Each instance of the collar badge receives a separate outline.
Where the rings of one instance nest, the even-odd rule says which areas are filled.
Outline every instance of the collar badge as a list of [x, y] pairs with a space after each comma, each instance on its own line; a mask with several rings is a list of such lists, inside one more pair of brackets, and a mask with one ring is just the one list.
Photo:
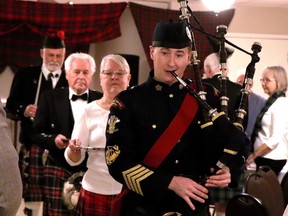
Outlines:
[[156, 91], [162, 91], [162, 86], [158, 84], [155, 86]]
[[108, 127], [109, 125], [107, 132], [107, 133], [112, 134], [113, 134], [113, 133], [118, 131], [118, 129], [116, 129], [116, 124], [120, 122], [119, 118], [118, 118], [114, 115], [110, 116], [110, 117], [108, 121]]
[[121, 151], [120, 150], [118, 145], [113, 145], [115, 146], [107, 146], [107, 149], [105, 154], [106, 160], [107, 165], [111, 165], [116, 159], [119, 155]]

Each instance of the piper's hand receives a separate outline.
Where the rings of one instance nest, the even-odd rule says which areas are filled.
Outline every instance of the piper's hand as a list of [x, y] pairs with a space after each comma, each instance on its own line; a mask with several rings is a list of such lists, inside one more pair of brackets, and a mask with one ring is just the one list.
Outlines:
[[227, 187], [231, 181], [231, 177], [230, 170], [227, 166], [224, 166], [222, 169], [217, 171], [215, 175], [210, 176], [207, 180], [205, 184], [206, 187]]
[[208, 192], [207, 188], [206, 188], [192, 180], [188, 178], [180, 176], [174, 176], [171, 181], [168, 188], [173, 191], [179, 196], [185, 200], [192, 210], [195, 210], [195, 207], [191, 201], [191, 199], [204, 203], [206, 201], [204, 200], [208, 198]]

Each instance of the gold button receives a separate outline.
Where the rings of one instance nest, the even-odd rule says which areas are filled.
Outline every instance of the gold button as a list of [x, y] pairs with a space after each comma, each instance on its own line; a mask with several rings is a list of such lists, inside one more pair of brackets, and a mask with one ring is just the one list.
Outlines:
[[173, 94], [169, 94], [169, 97], [172, 98], [175, 96]]
[[154, 124], [152, 126], [153, 129], [156, 129], [157, 126]]

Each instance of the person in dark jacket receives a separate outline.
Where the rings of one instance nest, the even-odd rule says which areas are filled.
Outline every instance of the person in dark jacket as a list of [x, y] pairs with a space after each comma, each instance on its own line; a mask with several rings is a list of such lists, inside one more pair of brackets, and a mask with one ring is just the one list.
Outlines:
[[88, 103], [102, 97], [102, 93], [88, 89], [92, 79], [92, 77], [96, 69], [96, 65], [94, 60], [90, 55], [83, 53], [72, 53], [65, 61], [65, 72], [69, 87], [46, 92], [41, 96], [33, 125], [32, 139], [35, 144], [47, 151], [48, 157], [44, 167], [44, 180], [45, 178], [44, 189], [45, 198], [44, 207], [44, 215], [67, 216], [73, 214], [73, 208], [65, 206], [62, 198], [62, 194], [64, 183], [75, 173], [86, 170], [85, 163], [76, 167], [71, 167], [66, 161], [64, 157], [64, 152], [72, 133], [74, 123], [79, 117], [85, 106]]
[[[220, 62], [220, 58], [218, 53], [211, 53], [205, 58], [204, 63], [204, 69], [205, 79], [202, 80], [203, 83], [206, 83], [211, 85], [214, 87], [221, 93], [222, 87], [221, 78], [222, 80], [222, 74]], [[227, 95], [226, 95], [229, 99], [228, 104], [229, 110], [228, 114], [231, 121], [234, 121], [235, 117], [235, 111], [239, 108], [239, 104], [241, 96], [241, 92], [242, 86], [230, 80], [228, 75], [229, 73], [229, 67], [227, 67], [226, 70], [227, 79], [226, 83]]]
[[[106, 161], [110, 173], [116, 180], [124, 185], [129, 191], [123, 199], [120, 215], [138, 216], [181, 215], [189, 216], [191, 215], [204, 216], [208, 215], [209, 197], [209, 187], [225, 187], [231, 182], [229, 168], [224, 166], [214, 174], [210, 175], [211, 164], [207, 170], [207, 164], [211, 158], [207, 157], [206, 151], [208, 147], [203, 133], [200, 127], [203, 118], [201, 105], [187, 91], [177, 80], [172, 73], [176, 73], [181, 79], [192, 55], [190, 34], [187, 33], [186, 22], [181, 22], [161, 22], [157, 23], [154, 33], [152, 45], [150, 47], [150, 56], [153, 61], [154, 67], [145, 83], [118, 94], [111, 107], [106, 130]], [[212, 108], [218, 105], [218, 98], [213, 88], [206, 85], [207, 101]], [[242, 139], [237, 139], [238, 144], [242, 144]], [[209, 178], [201, 178], [209, 174]], [[211, 141], [210, 145], [216, 144]]]
[[40, 50], [40, 54], [43, 61], [42, 65], [22, 68], [15, 74], [11, 87], [9, 96], [7, 100], [6, 108], [9, 115], [21, 121], [21, 124], [19, 140], [21, 144], [21, 147], [19, 155], [19, 163], [23, 185], [23, 196], [26, 201], [31, 201], [35, 202], [43, 200], [42, 182], [43, 170], [42, 158], [43, 150], [32, 143], [31, 138], [31, 131], [38, 105], [38, 101], [41, 94], [47, 90], [66, 87], [68, 86], [64, 71], [62, 68], [65, 57], [66, 49], [64, 39], [64, 33], [60, 31], [55, 34], [48, 35], [44, 38], [42, 46]]
[[[249, 109], [248, 118], [248, 122], [247, 127], [245, 132], [249, 138], [251, 137], [254, 126], [258, 115], [263, 107], [265, 106], [266, 100], [264, 97], [254, 91], [253, 90], [253, 81], [252, 79], [252, 83], [249, 87], [250, 92], [248, 102], [248, 111]], [[237, 73], [236, 79], [236, 83], [237, 83], [242, 86], [243, 86], [244, 81], [245, 77], [245, 70], [239, 70]]]

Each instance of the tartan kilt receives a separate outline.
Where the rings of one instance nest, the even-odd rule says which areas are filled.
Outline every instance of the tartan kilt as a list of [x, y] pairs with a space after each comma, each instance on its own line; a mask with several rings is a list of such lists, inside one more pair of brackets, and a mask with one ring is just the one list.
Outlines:
[[64, 169], [60, 167], [49, 157], [48, 156], [46, 164], [43, 171], [44, 179], [45, 179], [44, 190], [45, 197], [44, 204], [44, 215], [55, 216], [69, 216], [73, 215], [74, 210], [68, 210], [66, 206], [64, 205], [62, 195], [64, 184], [68, 179], [71, 175], [71, 173]]
[[80, 193], [79, 199], [74, 216], [110, 216], [111, 209], [113, 200], [115, 199], [117, 195], [105, 195], [93, 193], [81, 188]]
[[243, 190], [245, 182], [245, 178], [246, 178], [244, 173], [243, 173], [240, 175], [239, 184], [237, 187], [233, 188], [225, 187], [226, 188], [221, 188], [213, 187], [209, 189], [213, 204], [214, 203], [228, 203], [230, 199], [234, 197], [234, 196], [243, 192]]
[[19, 165], [22, 178], [23, 186], [23, 197], [25, 201], [43, 201], [44, 197], [44, 193], [43, 188], [44, 184], [43, 171], [43, 166], [42, 157], [44, 150], [41, 148], [35, 145], [31, 145], [30, 149], [28, 151], [24, 145], [21, 148], [19, 155]]

